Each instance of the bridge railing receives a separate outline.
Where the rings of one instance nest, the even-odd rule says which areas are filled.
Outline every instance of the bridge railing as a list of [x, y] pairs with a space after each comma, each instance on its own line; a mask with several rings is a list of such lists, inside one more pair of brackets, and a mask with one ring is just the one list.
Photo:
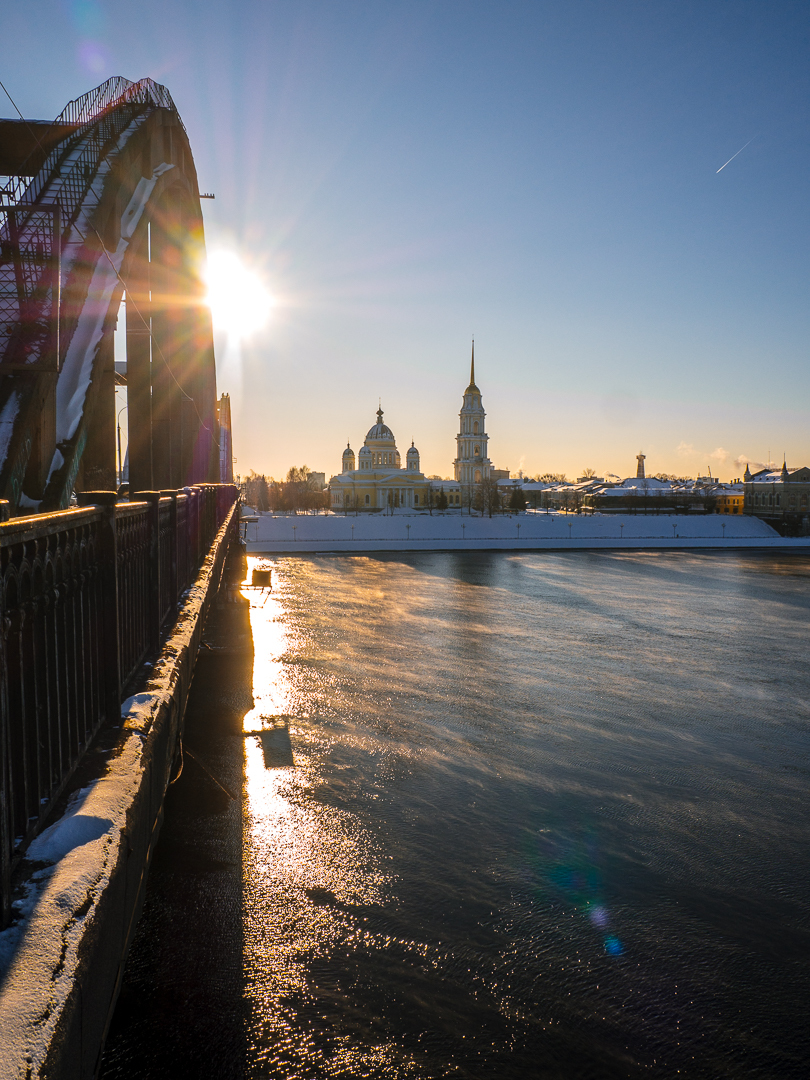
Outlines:
[[119, 503], [114, 492], [84, 493], [79, 508], [0, 523], [0, 926], [10, 915], [10, 875], [29, 842], [37, 834], [103, 722], [118, 719], [122, 700], [133, 689], [145, 659], [159, 650], [162, 631], [168, 627], [238, 495], [235, 486], [210, 484], [175, 491], [137, 493], [130, 502]]

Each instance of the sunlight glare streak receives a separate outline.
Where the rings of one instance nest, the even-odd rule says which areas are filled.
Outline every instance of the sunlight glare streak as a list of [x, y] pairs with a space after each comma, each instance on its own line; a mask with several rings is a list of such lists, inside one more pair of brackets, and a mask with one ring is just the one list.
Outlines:
[[245, 338], [264, 327], [270, 316], [273, 305], [273, 299], [258, 275], [247, 267], [235, 252], [223, 249], [211, 252], [208, 257], [205, 276], [208, 287], [207, 302], [211, 309], [215, 328], [225, 331], [230, 337]]

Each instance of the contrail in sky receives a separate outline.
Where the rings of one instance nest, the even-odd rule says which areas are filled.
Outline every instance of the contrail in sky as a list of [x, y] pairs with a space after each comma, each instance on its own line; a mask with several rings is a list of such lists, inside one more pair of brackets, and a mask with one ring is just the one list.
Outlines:
[[717, 174], [721, 171], [743, 151], [753, 140], [757, 136], [754, 136], [739, 150], [730, 158], [729, 158], [727, 162], [717, 170]]

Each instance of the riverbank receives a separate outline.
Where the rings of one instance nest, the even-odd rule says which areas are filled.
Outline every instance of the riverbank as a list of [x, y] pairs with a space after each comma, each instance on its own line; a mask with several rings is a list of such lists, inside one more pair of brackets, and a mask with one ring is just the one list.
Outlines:
[[648, 548], [675, 549], [711, 548], [734, 549], [759, 548], [789, 550], [810, 548], [810, 538], [785, 539], [760, 518], [722, 515], [593, 514], [585, 515], [528, 511], [520, 514], [500, 514], [491, 518], [455, 513], [411, 513], [340, 515], [276, 515], [269, 513], [252, 514], [242, 527], [249, 554], [344, 553], [383, 551], [640, 549]]

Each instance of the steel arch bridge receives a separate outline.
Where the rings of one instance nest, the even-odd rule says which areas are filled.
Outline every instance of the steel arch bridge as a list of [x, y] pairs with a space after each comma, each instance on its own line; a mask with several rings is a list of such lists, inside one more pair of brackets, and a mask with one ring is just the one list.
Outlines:
[[114, 334], [122, 296], [126, 295], [129, 490], [175, 489], [194, 483], [231, 480], [230, 411], [226, 397], [218, 404], [210, 311], [203, 299], [204, 234], [197, 177], [187, 133], [167, 89], [149, 79], [134, 83], [115, 77], [67, 106], [55, 121], [0, 120], [0, 497], [10, 501], [13, 513], [66, 508], [74, 491], [112, 489], [116, 487], [116, 432], [115, 393]]

